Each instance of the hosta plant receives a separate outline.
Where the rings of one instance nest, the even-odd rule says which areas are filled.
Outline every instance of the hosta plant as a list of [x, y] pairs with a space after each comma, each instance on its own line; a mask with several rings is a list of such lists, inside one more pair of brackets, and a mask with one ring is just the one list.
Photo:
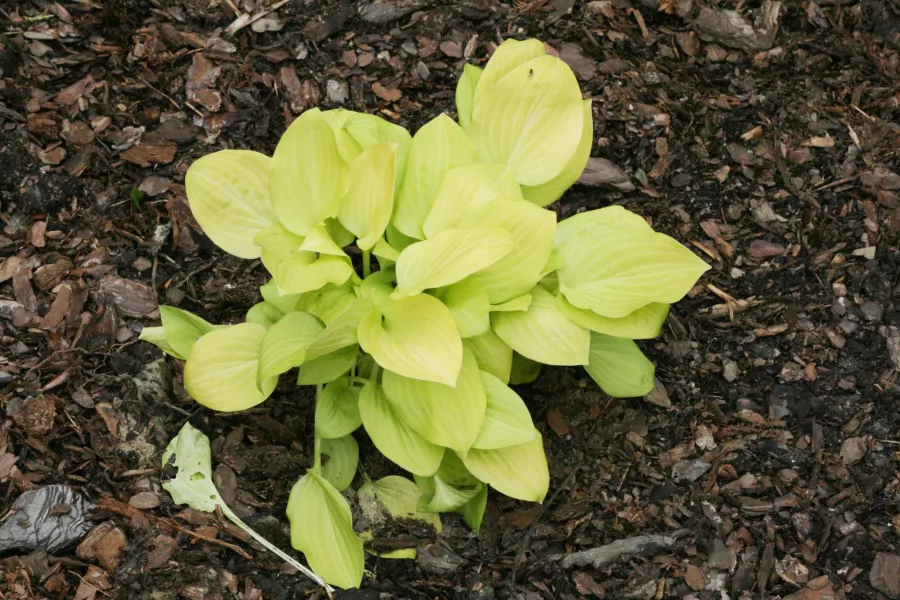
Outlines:
[[272, 276], [243, 323], [218, 327], [176, 308], [161, 307], [162, 326], [144, 329], [142, 337], [184, 361], [184, 387], [198, 403], [218, 411], [241, 411], [265, 401], [285, 373], [316, 390], [314, 462], [293, 488], [287, 508], [294, 547], [304, 553], [312, 569], [335, 587], [358, 587], [364, 570], [364, 550], [344, 497], [357, 471], [358, 446], [353, 432], [362, 427], [380, 452], [413, 477], [367, 482], [361, 492], [407, 516], [456, 511], [476, 532], [480, 527], [489, 488], [523, 501], [542, 502], [550, 480], [541, 437], [522, 398], [508, 385], [533, 380], [541, 365], [582, 366], [607, 394], [620, 397], [642, 396], [652, 388], [654, 369], [633, 340], [657, 337], [668, 311], [693, 285], [708, 266], [674, 239], [654, 231], [641, 217], [616, 206], [581, 213], [560, 222], [547, 207], [578, 179], [590, 154], [593, 130], [591, 103], [583, 98], [573, 72], [537, 40], [503, 42], [483, 69], [466, 65], [455, 94], [459, 123], [442, 113], [414, 134], [374, 116], [343, 110], [307, 110], [289, 126], [271, 157], [247, 150], [221, 150], [195, 161], [185, 176], [190, 209], [207, 235], [223, 250], [241, 258], [260, 259]]

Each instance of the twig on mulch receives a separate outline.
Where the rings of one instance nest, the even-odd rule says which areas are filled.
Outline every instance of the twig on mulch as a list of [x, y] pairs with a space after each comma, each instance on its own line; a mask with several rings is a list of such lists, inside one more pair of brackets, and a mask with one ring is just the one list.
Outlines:
[[679, 530], [670, 536], [664, 535], [649, 535], [637, 536], [618, 540], [603, 546], [569, 554], [553, 556], [552, 560], [561, 560], [563, 568], [591, 566], [596, 569], [613, 563], [625, 557], [650, 553], [672, 548], [677, 542], [678, 538], [686, 534], [688, 530]]

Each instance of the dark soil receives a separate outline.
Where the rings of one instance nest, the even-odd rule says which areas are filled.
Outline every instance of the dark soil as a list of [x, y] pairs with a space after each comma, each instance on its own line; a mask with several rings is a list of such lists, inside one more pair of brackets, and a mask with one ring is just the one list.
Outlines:
[[[376, 549], [421, 545], [417, 562], [369, 559], [364, 589], [345, 598], [792, 598], [900, 598], [900, 417], [897, 374], [900, 363], [900, 250], [900, 6], [889, 0], [786, 0], [772, 42], [765, 31], [738, 41], [704, 27], [702, 9], [737, 9], [752, 23], [760, 2], [645, 0], [385, 1], [419, 8], [383, 25], [364, 21], [355, 2], [291, 1], [231, 36], [222, 30], [244, 13], [255, 14], [271, 3], [256, 1], [109, 0], [7, 0], [0, 8], [0, 372], [0, 515], [23, 491], [63, 483], [99, 505], [89, 518], [114, 534], [56, 554], [7, 552], [0, 561], [2, 598], [280, 599], [324, 595], [222, 521], [176, 507], [160, 486], [159, 458], [167, 442], [188, 419], [212, 439], [217, 483], [237, 513], [285, 549], [289, 547], [284, 510], [291, 485], [310, 463], [312, 398], [284, 383], [268, 402], [241, 415], [213, 414], [190, 401], [180, 384], [181, 365], [136, 339], [141, 327], [157, 323], [156, 302], [181, 306], [216, 322], [236, 322], [256, 300], [267, 275], [259, 261], [241, 261], [218, 252], [192, 220], [184, 195], [184, 172], [196, 157], [227, 146], [271, 152], [289, 120], [311, 106], [369, 111], [414, 130], [441, 111], [454, 115], [453, 88], [465, 60], [481, 65], [503, 37], [540, 37], [572, 65], [594, 103], [596, 156], [625, 179], [575, 186], [557, 205], [561, 217], [617, 202], [638, 213], [706, 258], [714, 267], [671, 315], [660, 338], [642, 345], [657, 365], [658, 389], [643, 401], [606, 398], [581, 369], [546, 369], [535, 384], [519, 388], [544, 434], [552, 479], [545, 509], [492, 495], [482, 535], [474, 536], [455, 515], [446, 515], [443, 536], [399, 523], [376, 533]], [[672, 537], [669, 544], [601, 566], [566, 567], [554, 557], [653, 533]], [[361, 471], [371, 478], [388, 474], [391, 467], [361, 438]], [[374, 83], [403, 94], [389, 103], [372, 92]]]

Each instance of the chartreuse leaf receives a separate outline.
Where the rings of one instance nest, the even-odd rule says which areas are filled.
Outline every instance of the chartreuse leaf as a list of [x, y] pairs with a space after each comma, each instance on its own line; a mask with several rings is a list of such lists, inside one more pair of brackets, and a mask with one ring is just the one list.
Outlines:
[[140, 339], [151, 342], [170, 354], [181, 359], [186, 358], [195, 342], [201, 337], [216, 328], [200, 317], [183, 310], [163, 305], [159, 308], [162, 322], [162, 328], [144, 328], [141, 333]]
[[529, 39], [521, 41], [511, 39], [507, 39], [496, 49], [478, 80], [474, 98], [475, 103], [480, 101], [492, 86], [516, 68], [534, 59], [547, 54], [545, 45], [537, 39]]
[[467, 278], [453, 284], [435, 290], [431, 293], [448, 307], [454, 317], [460, 336], [466, 338], [480, 335], [490, 330], [490, 319], [489, 315], [490, 307], [488, 296], [482, 285], [476, 280]]
[[479, 488], [467, 489], [461, 489], [448, 484], [439, 475], [435, 475], [432, 479], [434, 491], [430, 498], [423, 497], [419, 502], [420, 509], [426, 512], [437, 513], [455, 511], [460, 508], [474, 498], [479, 492]]
[[273, 155], [269, 187], [277, 218], [285, 228], [295, 234], [305, 236], [329, 217], [336, 217], [340, 200], [346, 192], [349, 184], [348, 169], [338, 150], [334, 132], [329, 124], [317, 108], [306, 111], [294, 121], [280, 139]]
[[342, 159], [348, 164], [354, 160], [362, 151], [359, 143], [344, 128], [347, 121], [357, 113], [344, 109], [334, 109], [321, 112], [321, 115], [331, 127], [334, 134], [337, 148]]
[[399, 300], [388, 300], [381, 309], [372, 310], [359, 325], [358, 336], [360, 345], [382, 367], [404, 377], [413, 378], [450, 385], [456, 385], [463, 359], [462, 343], [452, 314], [448, 308], [432, 296], [422, 294]]
[[355, 241], [355, 236], [349, 231], [335, 218], [330, 218], [325, 220], [325, 227], [329, 236], [337, 246], [343, 248], [351, 244]]
[[493, 375], [502, 382], [508, 384], [513, 361], [513, 351], [492, 329], [478, 336], [463, 339], [463, 346], [472, 353], [480, 370], [485, 371]]
[[291, 526], [291, 543], [294, 548], [303, 552], [313, 570], [331, 584], [344, 589], [360, 587], [364, 569], [364, 557], [363, 544], [353, 531], [351, 511], [346, 501], [330, 482], [319, 475], [309, 472], [294, 485], [290, 495], [286, 512]]
[[573, 306], [561, 294], [557, 299], [558, 306], [563, 315], [572, 322], [593, 331], [620, 338], [637, 339], [651, 339], [658, 336], [668, 314], [669, 304], [651, 303], [636, 310], [625, 317], [617, 318], [608, 318], [586, 309], [580, 309]]
[[429, 239], [413, 244], [401, 252], [396, 264], [397, 284], [395, 296], [399, 297], [415, 295], [425, 290], [450, 285], [497, 262], [515, 250], [517, 246], [512, 235], [501, 227], [472, 227], [468, 228], [445, 229]]
[[471, 353], [463, 351], [462, 365], [454, 387], [444, 384], [405, 377], [389, 370], [384, 372], [383, 379], [384, 394], [394, 409], [394, 413], [406, 424], [431, 443], [454, 449], [461, 454], [465, 454], [476, 439], [485, 417], [486, 397], [475, 358]]
[[482, 484], [478, 486], [476, 495], [467, 503], [455, 511], [462, 516], [463, 519], [476, 534], [480, 533], [486, 507], [488, 492], [487, 485]]
[[267, 302], [260, 302], [251, 307], [246, 316], [246, 322], [259, 324], [267, 329], [280, 320], [285, 315], [277, 307]]
[[572, 159], [582, 136], [583, 124], [583, 110], [581, 92], [573, 72], [563, 61], [553, 56], [540, 56], [518, 66], [488, 88], [491, 66], [489, 62], [477, 88], [471, 126], [468, 131], [477, 149], [481, 162], [511, 165], [520, 184], [528, 186], [541, 185], [558, 176]]
[[542, 502], [546, 495], [549, 485], [549, 473], [541, 435], [539, 431], [535, 430], [533, 439], [523, 444], [492, 450], [479, 450], [473, 448], [463, 460], [464, 464], [472, 474], [501, 493], [510, 497], [525, 501]]
[[173, 458], [172, 464], [177, 470], [176, 478], [162, 482], [163, 488], [170, 493], [176, 504], [186, 504], [196, 510], [204, 512], [213, 512], [218, 509], [237, 526], [266, 548], [305, 575], [324, 587], [330, 594], [331, 588], [316, 574], [264, 538], [238, 518], [222, 499], [213, 483], [211, 463], [211, 449], [208, 437], [186, 422], [176, 437], [171, 440], [162, 456], [162, 467], [165, 469]]
[[314, 315], [327, 325], [331, 324], [336, 319], [353, 304], [357, 297], [351, 285], [327, 285], [319, 289], [305, 293], [299, 296], [294, 309], [304, 311]]
[[499, 304], [491, 305], [490, 310], [492, 312], [511, 312], [527, 310], [532, 301], [532, 295], [528, 293]]
[[527, 311], [503, 312], [491, 312], [492, 327], [499, 337], [518, 353], [537, 362], [550, 365], [587, 365], [590, 342], [590, 331], [569, 321], [560, 311], [554, 297], [540, 286], [532, 288], [532, 301]]
[[522, 194], [514, 174], [507, 165], [475, 164], [460, 167], [447, 171], [442, 180], [434, 203], [423, 225], [424, 235], [429, 238], [446, 229], [458, 227], [463, 217], [472, 208], [486, 204], [498, 199], [522, 199]]
[[470, 125], [474, 103], [475, 89], [484, 70], [471, 64], [465, 64], [462, 74], [457, 84], [455, 95], [455, 103], [457, 110], [460, 125], [463, 130], [467, 130]]
[[390, 222], [385, 232], [385, 238], [392, 248], [396, 249], [398, 253], [413, 243], [420, 240], [409, 236], [401, 232], [395, 227], [393, 223]]
[[554, 247], [561, 247], [567, 240], [585, 232], [596, 232], [610, 228], [634, 230], [649, 232], [653, 231], [651, 226], [640, 216], [618, 205], [614, 205], [597, 209], [576, 214], [558, 223], [557, 225], [554, 243]]
[[422, 493], [418, 486], [407, 478], [399, 476], [388, 476], [374, 482], [368, 481], [361, 486], [358, 493], [361, 500], [368, 496], [374, 498], [383, 509], [394, 519], [409, 519], [421, 521], [433, 527], [437, 533], [442, 533], [442, 525], [439, 515], [418, 510], [418, 503]]
[[143, 327], [140, 334], [139, 339], [153, 344], [167, 354], [184, 361], [185, 357], [175, 351], [171, 346], [166, 336], [165, 329], [161, 326], [154, 326], [150, 327]]
[[615, 397], [640, 397], [649, 393], [654, 385], [654, 366], [643, 354], [634, 341], [596, 333], [591, 333], [590, 360], [585, 367], [588, 373], [606, 394]]
[[355, 476], [358, 464], [359, 452], [358, 442], [349, 434], [338, 438], [330, 439], [322, 438], [320, 452], [328, 458], [323, 462], [321, 476], [329, 482], [340, 492], [350, 487]]
[[349, 258], [329, 255], [317, 256], [316, 252], [299, 250], [305, 239], [295, 235], [280, 225], [274, 225], [259, 233], [254, 240], [262, 247], [261, 258], [266, 268], [273, 276], [280, 290], [287, 294], [299, 294], [318, 289], [329, 283], [340, 285], [347, 281], [353, 272]]
[[438, 469], [445, 451], [443, 447], [434, 444], [428, 441], [395, 415], [392, 404], [386, 398], [380, 385], [371, 382], [364, 386], [360, 393], [359, 408], [363, 424], [373, 443], [383, 455], [404, 469], [417, 475], [426, 476], [433, 475]]
[[535, 186], [523, 186], [521, 191], [525, 199], [540, 206], [547, 206], [555, 201], [579, 179], [587, 164], [593, 143], [593, 118], [591, 104], [591, 100], [584, 100], [582, 104], [583, 110], [583, 118], [581, 139], [578, 143], [575, 153], [569, 162], [559, 174], [545, 183]]
[[[372, 249], [372, 252], [379, 260], [386, 261], [391, 264], [395, 263], [399, 257], [399, 251], [389, 244], [384, 238], [380, 238], [375, 244]], [[386, 268], [385, 264], [382, 262], [382, 269]]]
[[396, 145], [388, 143], [377, 143], [368, 148], [350, 164], [350, 185], [348, 193], [341, 202], [338, 217], [342, 225], [358, 237], [357, 244], [361, 250], [370, 250], [382, 236], [392, 214], [396, 167]]
[[407, 156], [412, 138], [407, 130], [403, 127], [386, 121], [378, 116], [362, 113], [354, 113], [344, 124], [344, 128], [359, 144], [362, 150], [367, 150], [373, 145], [379, 143], [389, 143], [396, 144], [396, 175], [395, 180], [397, 191], [405, 176]]
[[373, 308], [373, 302], [367, 298], [355, 298], [350, 305], [332, 320], [309, 347], [307, 351], [307, 359], [312, 360], [330, 354], [348, 346], [356, 345], [358, 341], [357, 331], [364, 318]]
[[271, 394], [277, 383], [277, 377], [272, 377], [262, 382], [261, 387], [257, 387], [260, 349], [267, 332], [264, 327], [251, 323], [244, 323], [213, 330], [202, 337], [193, 345], [184, 367], [184, 384], [189, 394], [199, 403], [209, 408], [224, 412], [233, 412], [247, 409], [261, 403]]
[[315, 316], [299, 310], [286, 315], [270, 327], [262, 341], [259, 352], [258, 382], [261, 386], [264, 382], [302, 364], [306, 358], [307, 350], [310, 345], [324, 328], [320, 321]]
[[297, 305], [301, 298], [300, 294], [285, 294], [278, 286], [274, 278], [273, 278], [259, 288], [264, 301], [276, 307], [283, 315], [296, 309]]
[[470, 209], [461, 222], [461, 227], [486, 226], [500, 227], [510, 232], [518, 247], [498, 262], [474, 274], [487, 291], [492, 304], [496, 305], [511, 300], [528, 292], [539, 281], [552, 249], [556, 222], [556, 214], [523, 200], [497, 200], [488, 204]]
[[330, 353], [305, 362], [300, 367], [297, 380], [297, 385], [315, 385], [328, 383], [347, 373], [355, 365], [359, 349], [357, 345], [353, 344]]
[[519, 385], [531, 383], [537, 379], [542, 369], [542, 364], [525, 357], [515, 352], [512, 359], [512, 366], [509, 381], [509, 385]]
[[333, 240], [327, 226], [323, 223], [314, 227], [304, 239], [299, 248], [301, 251], [314, 253], [331, 256], [343, 257], [347, 256], [340, 246]]
[[359, 397], [360, 389], [350, 385], [347, 377], [341, 377], [327, 384], [324, 388], [316, 403], [315, 412], [315, 424], [316, 434], [323, 438], [330, 439], [340, 438], [348, 435], [357, 429], [362, 423], [359, 411]]
[[390, 301], [390, 296], [393, 291], [396, 278], [393, 270], [383, 270], [371, 274], [363, 280], [361, 284], [357, 287], [356, 292], [361, 298], [370, 298], [376, 307], [380, 308]]
[[242, 150], [223, 150], [204, 156], [192, 163], [185, 177], [185, 187], [192, 213], [203, 230], [215, 244], [230, 254], [243, 258], [259, 258], [260, 252], [253, 239], [260, 231], [278, 221], [269, 190], [269, 182], [272, 159], [257, 152]]
[[[445, 114], [441, 114], [421, 128], [414, 136], [410, 146], [404, 181], [400, 190], [392, 221], [398, 230], [407, 236], [419, 239], [424, 239], [422, 228], [424, 221], [433, 204], [444, 174], [451, 169], [477, 162], [477, 154], [471, 140], [454, 121]], [[400, 248], [393, 241], [389, 233], [388, 239], [394, 246]]]
[[528, 409], [521, 397], [500, 380], [489, 373], [481, 371], [480, 375], [486, 394], [487, 401], [485, 418], [477, 438], [473, 444], [473, 448], [482, 449], [493, 449], [516, 445], [530, 441], [534, 434], [535, 429]]
[[641, 229], [611, 226], [582, 231], [568, 237], [556, 248], [561, 264], [558, 273], [560, 291], [574, 307], [591, 310], [608, 318], [621, 318], [650, 303], [674, 303], [684, 296], [709, 266], [677, 241], [666, 235]]

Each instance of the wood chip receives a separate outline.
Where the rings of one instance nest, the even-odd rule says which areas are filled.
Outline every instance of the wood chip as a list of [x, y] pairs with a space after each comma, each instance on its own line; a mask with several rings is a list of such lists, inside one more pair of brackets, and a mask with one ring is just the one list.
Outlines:
[[377, 82], [372, 85], [372, 92], [380, 98], [388, 102], [394, 102], [398, 100], [402, 97], [402, 93], [399, 89], [393, 88], [385, 88], [381, 83]]

